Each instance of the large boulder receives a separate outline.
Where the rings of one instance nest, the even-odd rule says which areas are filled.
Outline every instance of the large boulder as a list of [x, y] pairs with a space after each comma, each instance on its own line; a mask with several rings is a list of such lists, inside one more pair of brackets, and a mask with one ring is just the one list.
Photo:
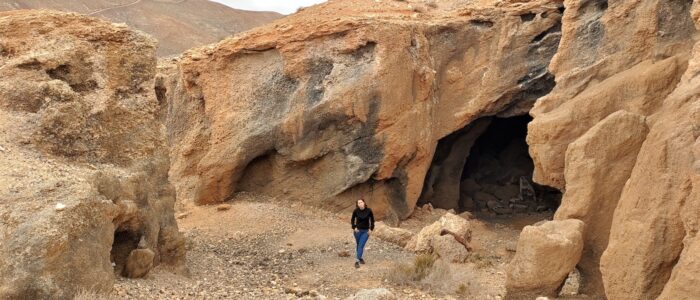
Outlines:
[[158, 121], [159, 104], [153, 88], [156, 64], [154, 39], [125, 27], [78, 15], [45, 11], [0, 12], [0, 167], [0, 279], [0, 299], [71, 299], [77, 291], [111, 292], [115, 274], [121, 274], [133, 249], [140, 247], [153, 253], [144, 268], [163, 263], [181, 267], [184, 262], [184, 241], [178, 230], [173, 214], [174, 190], [168, 181], [169, 162], [163, 125]]
[[[420, 195], [439, 140], [482, 117], [525, 114], [537, 98], [550, 90], [555, 81], [545, 70], [558, 45], [561, 11], [559, 2], [546, 0], [491, 3], [461, 2], [427, 5], [397, 1], [358, 0], [354, 1], [332, 1], [306, 9], [269, 25], [252, 30], [209, 47], [191, 50], [181, 57], [172, 78], [162, 80], [169, 107], [168, 125], [172, 162], [171, 174], [183, 203], [215, 203], [224, 201], [238, 191], [252, 191], [296, 200], [337, 211], [346, 209], [359, 197], [365, 197], [379, 218], [404, 219], [410, 215]], [[446, 172], [434, 171], [436, 181], [448, 183], [443, 194], [459, 198], [459, 181], [465, 153], [456, 147], [454, 159], [445, 165]], [[466, 138], [460, 145], [472, 143]]]
[[581, 256], [583, 245], [583, 237], [584, 224], [581, 220], [571, 219], [570, 220], [548, 221], [538, 225], [526, 226], [523, 230], [518, 241], [516, 253], [506, 270], [506, 286], [508, 299], [532, 299], [538, 296], [557, 296], [560, 289], [568, 275], [573, 271]]
[[464, 262], [469, 255], [471, 250], [469, 243], [471, 240], [471, 226], [467, 220], [451, 213], [446, 213], [437, 221], [428, 226], [424, 227], [421, 231], [413, 236], [406, 244], [405, 249], [416, 252], [437, 254], [440, 257], [453, 262]]
[[387, 225], [382, 222], [377, 222], [373, 231], [373, 235], [382, 240], [393, 243], [402, 247], [406, 246], [407, 242], [412, 238], [414, 234], [409, 230], [404, 229], [396, 227], [392, 227]]

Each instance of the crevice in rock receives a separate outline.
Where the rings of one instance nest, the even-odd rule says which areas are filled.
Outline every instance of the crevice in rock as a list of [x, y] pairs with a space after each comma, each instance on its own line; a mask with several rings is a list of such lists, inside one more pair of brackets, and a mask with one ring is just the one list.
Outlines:
[[427, 176], [422, 194], [418, 204], [421, 205], [429, 203], [438, 208], [453, 209], [459, 212], [466, 211], [499, 215], [507, 215], [556, 210], [561, 200], [561, 192], [555, 189], [535, 184], [532, 179], [534, 164], [528, 152], [528, 146], [525, 140], [527, 132], [527, 125], [532, 119], [528, 114], [508, 118], [486, 117], [478, 120], [439, 141], [433, 161]]
[[[536, 15], [535, 13], [529, 12], [530, 13], [521, 14], [520, 17], [522, 22], [528, 22], [534, 20], [534, 19]], [[543, 16], [544, 17], [547, 15]], [[543, 14], [545, 14], [544, 12]]]
[[561, 31], [561, 22], [557, 22], [556, 24], [539, 34], [533, 38], [532, 43], [536, 43], [542, 41], [544, 38], [550, 34], [555, 33], [560, 33]]
[[488, 20], [478, 19], [474, 19], [476, 20], [470, 20], [469, 23], [477, 27], [488, 28], [492, 27], [494, 24], [492, 21]]

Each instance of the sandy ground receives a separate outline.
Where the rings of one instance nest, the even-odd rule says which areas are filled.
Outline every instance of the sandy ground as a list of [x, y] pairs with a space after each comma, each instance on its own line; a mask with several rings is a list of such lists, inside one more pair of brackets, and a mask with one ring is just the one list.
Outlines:
[[[474, 252], [468, 262], [460, 264], [438, 262], [431, 275], [423, 281], [414, 283], [396, 282], [390, 274], [400, 264], [411, 264], [416, 254], [404, 250], [400, 247], [371, 237], [367, 245], [365, 257], [367, 264], [358, 269], [354, 268], [354, 241], [349, 223], [349, 216], [339, 215], [293, 203], [247, 194], [240, 194], [231, 201], [223, 205], [195, 207], [177, 215], [180, 228], [187, 238], [187, 266], [190, 274], [176, 275], [163, 268], [156, 268], [144, 279], [118, 278], [112, 297], [123, 299], [344, 299], [361, 289], [382, 287], [390, 290], [400, 299], [500, 299], [504, 295], [505, 265], [512, 257], [520, 230], [523, 226], [550, 217], [546, 214], [508, 218], [481, 216], [472, 222]], [[418, 214], [402, 223], [401, 227], [416, 231], [438, 219], [442, 212]]]

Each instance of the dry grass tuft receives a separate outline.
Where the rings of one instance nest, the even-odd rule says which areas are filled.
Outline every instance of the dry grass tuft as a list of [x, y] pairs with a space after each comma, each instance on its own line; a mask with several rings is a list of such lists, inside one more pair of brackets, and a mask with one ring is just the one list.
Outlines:
[[431, 273], [434, 264], [437, 258], [434, 254], [419, 254], [414, 260], [413, 264], [400, 264], [386, 274], [386, 279], [402, 285], [406, 285], [416, 283], [424, 279]]

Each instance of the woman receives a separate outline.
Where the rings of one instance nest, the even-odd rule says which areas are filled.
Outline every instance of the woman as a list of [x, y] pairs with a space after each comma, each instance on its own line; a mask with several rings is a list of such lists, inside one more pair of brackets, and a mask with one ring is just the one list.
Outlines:
[[365, 245], [369, 237], [370, 233], [374, 228], [374, 217], [371, 209], [366, 206], [364, 199], [358, 199], [356, 203], [356, 207], [352, 214], [351, 223], [356, 243], [356, 257], [355, 268], [359, 268], [361, 264], [365, 264], [363, 257], [363, 253]]

